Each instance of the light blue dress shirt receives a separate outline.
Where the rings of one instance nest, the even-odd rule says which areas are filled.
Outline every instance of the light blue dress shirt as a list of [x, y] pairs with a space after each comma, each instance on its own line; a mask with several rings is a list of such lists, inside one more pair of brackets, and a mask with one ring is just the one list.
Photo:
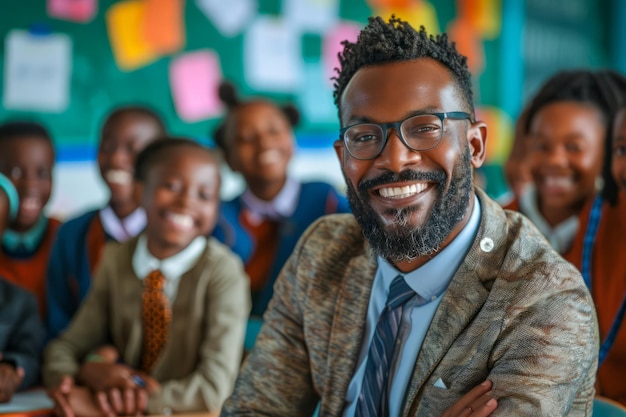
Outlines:
[[394, 357], [390, 377], [392, 381], [389, 399], [389, 417], [399, 417], [406, 390], [419, 352], [426, 333], [438, 306], [447, 287], [470, 248], [477, 233], [480, 223], [480, 205], [478, 199], [474, 196], [474, 208], [467, 224], [452, 242], [428, 262], [412, 272], [403, 274], [384, 259], [378, 257], [378, 268], [374, 280], [368, 308], [365, 336], [367, 342], [362, 345], [355, 374], [351, 380], [346, 395], [346, 407], [344, 416], [349, 417], [354, 416], [357, 399], [361, 389], [369, 348], [378, 319], [384, 308], [391, 283], [397, 275], [402, 274], [410, 287], [423, 298], [430, 301], [419, 306], [417, 296], [409, 301], [403, 310], [402, 322], [398, 337], [398, 342], [401, 349], [400, 354]]

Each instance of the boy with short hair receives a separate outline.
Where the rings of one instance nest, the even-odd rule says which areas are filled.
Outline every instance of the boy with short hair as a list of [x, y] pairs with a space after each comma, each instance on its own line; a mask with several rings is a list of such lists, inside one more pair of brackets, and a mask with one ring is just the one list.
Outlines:
[[[91, 400], [107, 415], [204, 411], [219, 412], [222, 403], [230, 393], [240, 365], [245, 325], [250, 306], [249, 283], [240, 260], [222, 244], [207, 236], [215, 225], [219, 204], [219, 166], [209, 151], [194, 141], [183, 139], [165, 139], [151, 144], [137, 157], [135, 173], [137, 193], [147, 217], [146, 229], [141, 235], [120, 244], [107, 246], [92, 289], [66, 332], [46, 349], [43, 373], [44, 383], [53, 388], [53, 397], [59, 407], [70, 411], [74, 381], [92, 390]], [[123, 364], [109, 363], [91, 352], [108, 343], [118, 351]]]
[[[37, 303], [34, 295], [0, 277], [0, 403], [8, 402], [18, 390], [29, 388], [39, 380], [40, 356], [45, 333], [37, 312]], [[4, 233], [6, 226], [16, 217], [18, 204], [17, 192], [10, 181], [0, 172], [0, 237]]]
[[46, 313], [45, 279], [47, 265], [53, 242], [60, 222], [43, 214], [50, 197], [52, 188], [52, 173], [55, 155], [50, 135], [43, 126], [35, 122], [13, 121], [0, 125], [0, 170], [12, 183], [17, 191], [20, 203], [16, 216], [2, 236], [2, 248], [0, 252], [0, 275], [9, 281], [31, 292], [36, 296], [41, 317]]
[[120, 242], [136, 235], [146, 226], [145, 214], [133, 197], [133, 167], [136, 156], [146, 145], [165, 133], [164, 125], [159, 115], [146, 107], [126, 106], [114, 110], [106, 119], [102, 128], [97, 158], [101, 175], [110, 192], [110, 199], [107, 206], [87, 212], [65, 223], [58, 232], [58, 238], [55, 242], [47, 271], [47, 296], [48, 308], [47, 323], [49, 338], [55, 338], [65, 329], [89, 290], [95, 269], [102, 256], [105, 243], [109, 241]]

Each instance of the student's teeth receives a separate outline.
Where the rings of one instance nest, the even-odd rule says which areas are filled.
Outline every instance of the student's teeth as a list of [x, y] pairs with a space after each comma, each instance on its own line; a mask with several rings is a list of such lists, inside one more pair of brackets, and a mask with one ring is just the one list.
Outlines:
[[382, 197], [389, 198], [405, 198], [410, 196], [415, 195], [425, 190], [427, 186], [427, 183], [419, 183], [398, 187], [387, 187], [379, 189], [379, 193]]
[[34, 198], [26, 198], [22, 200], [21, 204], [22, 208], [26, 209], [27, 210], [37, 210], [40, 208], [40, 204], [38, 199]]
[[546, 177], [545, 179], [545, 183], [547, 186], [556, 187], [563, 187], [567, 186], [571, 184], [571, 178], [569, 177]]
[[172, 222], [179, 227], [187, 229], [192, 227], [193, 225], [193, 220], [191, 216], [183, 214], [170, 214], [169, 217]]
[[267, 150], [269, 151], [264, 151], [259, 157], [259, 161], [263, 164], [269, 164], [277, 162], [280, 158], [280, 152], [276, 150]]
[[123, 170], [109, 170], [106, 174], [106, 180], [110, 183], [126, 185], [132, 182], [132, 176], [130, 172]]

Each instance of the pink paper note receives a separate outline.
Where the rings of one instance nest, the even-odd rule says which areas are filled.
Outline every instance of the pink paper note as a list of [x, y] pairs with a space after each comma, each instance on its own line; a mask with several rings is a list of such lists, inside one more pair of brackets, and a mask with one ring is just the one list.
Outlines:
[[91, 21], [97, 13], [97, 7], [98, 3], [97, 0], [48, 0], [47, 7], [48, 13], [51, 17], [56, 18], [78, 22], [85, 23]]
[[178, 115], [187, 122], [193, 122], [203, 120], [220, 114], [222, 105], [217, 94], [218, 88], [222, 75], [218, 56], [211, 50], [202, 50], [182, 55], [172, 61], [170, 68], [170, 81], [173, 99]]
[[340, 43], [345, 40], [352, 42], [356, 41], [361, 27], [356, 23], [344, 21], [329, 31], [323, 42], [323, 56], [325, 77], [328, 82], [332, 84], [331, 77], [337, 76], [334, 69], [339, 67], [338, 53], [343, 50], [343, 45]]

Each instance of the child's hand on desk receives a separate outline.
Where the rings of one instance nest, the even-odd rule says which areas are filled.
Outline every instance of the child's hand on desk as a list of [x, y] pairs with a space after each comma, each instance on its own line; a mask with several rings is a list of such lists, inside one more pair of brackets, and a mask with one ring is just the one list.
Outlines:
[[92, 391], [95, 402], [103, 414], [107, 416], [143, 414], [147, 410], [148, 394], [159, 389], [159, 385], [152, 377], [136, 372], [126, 365], [97, 362], [88, 362], [83, 364], [79, 373], [81, 382]]
[[54, 412], [57, 417], [75, 417], [75, 413], [70, 405], [69, 397], [73, 389], [75, 389], [74, 384], [74, 379], [70, 376], [65, 375], [57, 386], [49, 389], [48, 392], [48, 396], [54, 401]]
[[[7, 362], [0, 362], [0, 403], [9, 402], [23, 379], [24, 375], [24, 371], [22, 368], [18, 367], [11, 363]], [[0, 353], [0, 359], [3, 357]]]

